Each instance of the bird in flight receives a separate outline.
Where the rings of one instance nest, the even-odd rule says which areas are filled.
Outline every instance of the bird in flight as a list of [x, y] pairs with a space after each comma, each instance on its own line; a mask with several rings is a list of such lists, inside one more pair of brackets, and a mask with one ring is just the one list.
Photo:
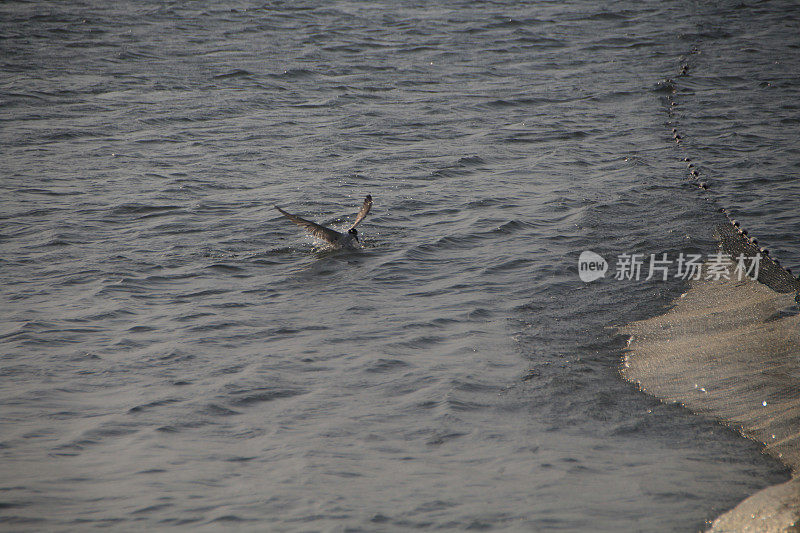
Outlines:
[[287, 212], [277, 206], [274, 206], [280, 213], [299, 226], [303, 227], [311, 236], [326, 242], [333, 248], [356, 249], [361, 246], [358, 237], [358, 233], [355, 228], [366, 216], [369, 212], [372, 206], [372, 199], [371, 195], [367, 195], [359, 211], [353, 224], [346, 232], [342, 233], [326, 227], [304, 219], [296, 215]]

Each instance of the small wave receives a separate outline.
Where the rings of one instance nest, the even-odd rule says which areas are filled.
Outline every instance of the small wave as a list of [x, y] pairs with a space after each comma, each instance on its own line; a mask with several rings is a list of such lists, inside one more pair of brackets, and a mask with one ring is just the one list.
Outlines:
[[265, 387], [244, 391], [234, 394], [235, 398], [230, 401], [234, 406], [245, 406], [272, 401], [279, 399], [289, 398], [307, 393], [307, 391], [299, 389], [269, 388]]
[[200, 410], [200, 414], [207, 415], [217, 417], [222, 417], [233, 416], [241, 414], [240, 412], [215, 404], [213, 403], [208, 404]]
[[444, 342], [444, 338], [438, 335], [426, 335], [422, 336], [419, 336], [409, 340], [400, 342], [393, 343], [394, 346], [413, 349], [425, 349]]
[[195, 291], [176, 295], [175, 298], [183, 300], [184, 299], [201, 299], [205, 297], [218, 295], [223, 294], [230, 292], [228, 289], [204, 289], [206, 290]]
[[132, 511], [131, 514], [136, 515], [147, 514], [163, 510], [174, 506], [173, 504], [166, 503], [162, 504], [158, 504], [149, 506]]
[[63, 211], [63, 209], [55, 208], [36, 208], [28, 210], [15, 213], [7, 214], [0, 214], [0, 220], [17, 219], [24, 217], [41, 217], [56, 213]]
[[[525, 45], [520, 47], [528, 50], [535, 49], [554, 49], [563, 48], [569, 46], [569, 42], [562, 39], [549, 38], [534, 36], [518, 36], [509, 42]], [[557, 65], [551, 65], [554, 67]]]
[[41, 245], [46, 247], [53, 246], [65, 246], [79, 243], [79, 241], [74, 242], [66, 239], [56, 237], [48, 241]]
[[244, 77], [250, 76], [253, 74], [247, 70], [241, 69], [236, 69], [229, 72], [213, 76], [213, 79], [224, 79]]
[[292, 69], [288, 69], [279, 74], [273, 74], [269, 77], [280, 79], [301, 79], [308, 78], [314, 76], [314, 72], [310, 70], [302, 68], [294, 68]]
[[468, 435], [468, 433], [460, 432], [451, 432], [447, 433], [441, 432], [437, 432], [425, 442], [426, 444], [432, 446], [439, 446], [457, 438]]
[[222, 321], [213, 323], [199, 325], [188, 328], [188, 331], [195, 332], [205, 332], [223, 330], [235, 327], [241, 324], [236, 322], [230, 322]]
[[98, 132], [86, 130], [62, 130], [42, 135], [41, 139], [45, 141], [54, 141], [71, 140], [86, 137], [100, 137], [104, 135]]
[[404, 54], [412, 54], [422, 52], [434, 51], [438, 51], [440, 48], [433, 46], [418, 45], [412, 46], [401, 47], [397, 49], [397, 53]]
[[146, 60], [157, 59], [157, 56], [154, 54], [145, 52], [141, 49], [137, 50], [133, 50], [126, 48], [115, 54], [114, 58], [117, 60], [127, 61], [130, 60]]
[[103, 280], [104, 286], [95, 293], [96, 296], [103, 296], [115, 293], [119, 293], [142, 294], [150, 291], [149, 287], [140, 283], [141, 280], [130, 278], [124, 278], [117, 281]]
[[547, 132], [516, 132], [505, 137], [504, 141], [510, 143], [547, 143], [555, 141], [578, 140], [586, 138], [589, 134], [581, 130], [557, 133]]
[[486, 162], [479, 156], [473, 156], [461, 157], [453, 164], [443, 167], [432, 172], [431, 175], [441, 177], [452, 177], [470, 174]]
[[216, 263], [211, 265], [206, 266], [205, 269], [220, 272], [230, 273], [243, 272], [246, 270], [239, 266], [229, 264], [221, 263]]
[[112, 310], [91, 314], [84, 317], [82, 317], [78, 320], [90, 322], [121, 318], [127, 316], [133, 316], [136, 314], [134, 312], [127, 309], [120, 308]]
[[173, 143], [182, 143], [186, 139], [178, 135], [173, 135], [169, 136], [149, 137], [143, 137], [132, 141], [138, 144], [150, 144]]
[[454, 398], [451, 397], [446, 400], [446, 404], [449, 409], [455, 411], [469, 411], [478, 410], [486, 407], [487, 405], [476, 402], [471, 402], [466, 400]]
[[138, 203], [122, 203], [111, 208], [111, 214], [116, 215], [126, 215], [130, 214], [143, 215], [147, 215], [155, 213], [162, 213], [168, 211], [182, 210], [183, 206], [175, 205], [150, 205]]
[[25, 187], [21, 188], [17, 188], [15, 192], [19, 193], [40, 195], [53, 196], [59, 197], [60, 196], [70, 196], [81, 195], [85, 193], [82, 191], [69, 191], [61, 190], [45, 189], [30, 187]]
[[510, 99], [499, 99], [491, 100], [483, 104], [485, 106], [489, 108], [498, 109], [513, 107], [531, 107], [543, 105], [550, 105], [556, 103], [552, 98], [543, 98], [521, 97], [520, 98]]
[[211, 523], [230, 523], [228, 524], [256, 521], [255, 519], [250, 519], [242, 517], [235, 515], [224, 515], [213, 519], [208, 522]]
[[133, 407], [128, 410], [128, 413], [139, 413], [147, 410], [151, 410], [157, 407], [174, 404], [183, 401], [182, 399], [172, 398], [166, 398], [164, 399], [150, 402]]
[[355, 54], [363, 53], [365, 45], [342, 44], [340, 45], [334, 45], [322, 47], [321, 49], [327, 52], [337, 52]]
[[[510, 235], [524, 229], [536, 228], [536, 225], [526, 221], [518, 220], [512, 220], [501, 223], [503, 224], [488, 231], [475, 234], [484, 237], [493, 237], [499, 234], [502, 235]], [[482, 220], [477, 223], [486, 226], [492, 222], [488, 220]]]
[[620, 13], [610, 12], [600, 12], [602, 13], [597, 13], [590, 15], [586, 18], [590, 20], [624, 20], [628, 18], [627, 16]]
[[127, 332], [130, 333], [142, 333], [149, 332], [157, 330], [157, 328], [150, 326], [137, 325], [132, 327], [128, 328]]
[[493, 198], [489, 197], [470, 201], [464, 204], [463, 205], [463, 209], [477, 209], [496, 206], [503, 208], [517, 207], [517, 204], [511, 203], [511, 198]]
[[385, 373], [409, 367], [409, 364], [404, 361], [397, 359], [391, 359], [381, 358], [372, 362], [365, 368], [365, 372], [372, 373]]
[[402, 329], [415, 329], [419, 328], [424, 329], [433, 328], [437, 328], [441, 329], [451, 325], [459, 322], [459, 320], [450, 318], [444, 318], [440, 317], [435, 319], [423, 322], [408, 323], [402, 326]]
[[338, 97], [332, 97], [324, 99], [316, 100], [311, 100], [304, 102], [292, 105], [292, 107], [303, 109], [304, 107], [309, 109], [329, 107], [333, 105], [338, 101]]

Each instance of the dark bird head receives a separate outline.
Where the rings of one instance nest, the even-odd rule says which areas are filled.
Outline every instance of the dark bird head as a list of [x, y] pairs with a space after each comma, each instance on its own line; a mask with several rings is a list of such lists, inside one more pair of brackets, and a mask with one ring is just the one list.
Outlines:
[[358, 240], [358, 233], [356, 229], [354, 228], [352, 228], [347, 232], [354, 236], [357, 242]]

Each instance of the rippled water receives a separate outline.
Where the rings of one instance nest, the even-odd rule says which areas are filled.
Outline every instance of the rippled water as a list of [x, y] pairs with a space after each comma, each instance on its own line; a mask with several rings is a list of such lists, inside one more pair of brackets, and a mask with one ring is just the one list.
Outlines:
[[[3, 79], [0, 83], [2, 296], [0, 409], [0, 499], [5, 525], [14, 530], [86, 529], [90, 527], [279, 530], [481, 529], [694, 531], [756, 490], [789, 478], [786, 470], [730, 430], [638, 392], [617, 374], [624, 340], [607, 326], [653, 315], [684, 288], [679, 282], [579, 282], [575, 262], [585, 248], [605, 255], [712, 250], [708, 229], [727, 208], [789, 265], [798, 265], [798, 72], [798, 6], [788, 3], [699, 7], [692, 2], [442, 3], [192, 3], [3, 3], [0, 8]], [[368, 192], [376, 199], [372, 213], [360, 227], [365, 249], [321, 254], [273, 206], [342, 228]], [[697, 188], [683, 157], [691, 158], [709, 190]]]

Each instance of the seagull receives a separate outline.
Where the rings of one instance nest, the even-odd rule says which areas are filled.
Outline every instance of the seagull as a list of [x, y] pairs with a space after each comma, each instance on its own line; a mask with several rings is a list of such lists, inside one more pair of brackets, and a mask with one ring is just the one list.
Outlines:
[[274, 207], [283, 215], [296, 224], [302, 227], [312, 236], [326, 242], [334, 248], [339, 249], [356, 249], [360, 247], [360, 243], [358, 239], [358, 233], [355, 228], [366, 216], [369, 212], [372, 206], [372, 199], [371, 195], [367, 195], [353, 224], [344, 234], [337, 231], [304, 219], [298, 216], [289, 213], [277, 206]]

